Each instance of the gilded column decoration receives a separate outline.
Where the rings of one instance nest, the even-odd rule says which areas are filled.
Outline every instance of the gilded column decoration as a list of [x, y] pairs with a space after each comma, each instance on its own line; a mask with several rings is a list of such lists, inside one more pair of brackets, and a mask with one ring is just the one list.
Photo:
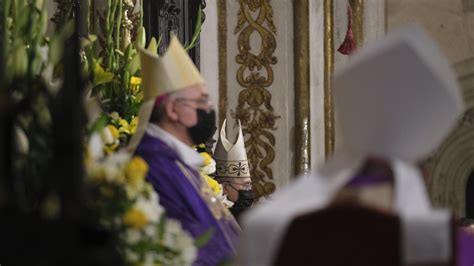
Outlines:
[[324, 0], [324, 109], [325, 131], [325, 150], [326, 158], [333, 154], [335, 146], [334, 112], [332, 94], [332, 81], [334, 69], [334, 39], [333, 10], [333, 0]]
[[[247, 138], [246, 144], [254, 189], [258, 198], [269, 195], [275, 191], [275, 185], [273, 181], [273, 173], [270, 167], [275, 157], [275, 137], [272, 132], [276, 130], [276, 120], [281, 117], [276, 115], [271, 103], [272, 95], [269, 89], [274, 80], [272, 65], [277, 64], [277, 58], [273, 55], [276, 48], [276, 28], [273, 22], [273, 11], [269, 0], [239, 0], [240, 8], [238, 14], [238, 21], [233, 34], [238, 34], [238, 47], [239, 53], [236, 57], [236, 61], [240, 66], [237, 72], [237, 80], [242, 89], [238, 97], [238, 104], [232, 117], [241, 120], [243, 131]], [[250, 39], [252, 34], [258, 34], [261, 40], [261, 44], [258, 54], [251, 48]]]
[[350, 4], [353, 11], [353, 31], [357, 47], [362, 47], [363, 43], [363, 29], [364, 7], [364, 0], [349, 0], [349, 4]]
[[295, 86], [295, 169], [295, 175], [306, 174], [310, 173], [311, 157], [311, 150], [310, 97], [310, 77], [309, 54], [309, 0], [293, 0], [294, 37], [294, 68], [295, 78], [294, 82]]

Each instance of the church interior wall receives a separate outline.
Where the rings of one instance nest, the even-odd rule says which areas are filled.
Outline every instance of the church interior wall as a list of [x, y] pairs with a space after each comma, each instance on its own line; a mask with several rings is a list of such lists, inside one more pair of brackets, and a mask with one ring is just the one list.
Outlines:
[[424, 26], [434, 39], [438, 41], [440, 49], [444, 52], [456, 70], [463, 92], [466, 109], [465, 114], [457, 126], [438, 149], [422, 164], [426, 177], [426, 183], [433, 205], [452, 209], [455, 216], [459, 218], [465, 216], [466, 185], [470, 174], [474, 168], [473, 152], [474, 148], [473, 122], [474, 92], [474, 30], [474, 2], [467, 0], [452, 0], [448, 1], [438, 0], [422, 0], [418, 1], [400, 0], [387, 0], [387, 24], [388, 30], [394, 29], [400, 25], [409, 22], [417, 22]]

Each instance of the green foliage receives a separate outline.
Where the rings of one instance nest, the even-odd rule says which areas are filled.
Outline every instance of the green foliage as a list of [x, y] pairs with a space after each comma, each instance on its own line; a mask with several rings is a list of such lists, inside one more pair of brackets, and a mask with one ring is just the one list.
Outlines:
[[195, 244], [198, 248], [202, 247], [207, 243], [208, 243], [214, 234], [214, 228], [212, 228], [203, 233], [202, 235], [195, 239]]
[[33, 211], [37, 209], [50, 183], [48, 177], [48, 170], [53, 164], [51, 151], [52, 141], [51, 107], [57, 92], [61, 84], [61, 68], [59, 63], [62, 57], [63, 45], [64, 41], [72, 33], [73, 27], [72, 22], [68, 23], [49, 39], [46, 35], [47, 23], [47, 13], [44, 1], [38, 0], [34, 1], [18, 0], [7, 0], [2, 3], [5, 26], [3, 45], [6, 66], [4, 74], [4, 86], [17, 109], [16, 112], [15, 123], [17, 135], [27, 136], [19, 143], [20, 138], [17, 137], [17, 152], [14, 159], [14, 164], [18, 187], [22, 200], [21, 204], [24, 209]]
[[[122, 11], [124, 3], [120, 0], [109, 0], [107, 3], [107, 9], [102, 16], [102, 33], [98, 39], [96, 35], [90, 35], [82, 40], [85, 57], [84, 64], [84, 72], [89, 80], [93, 96], [97, 97], [104, 112], [109, 114], [116, 111], [123, 118], [130, 122], [138, 112], [142, 100], [141, 89], [141, 84], [132, 84], [133, 77], [140, 77], [140, 71], [138, 53], [133, 44], [129, 41], [122, 41], [128, 35], [124, 33], [121, 27], [124, 16]], [[142, 28], [139, 32], [143, 37], [144, 31]]]

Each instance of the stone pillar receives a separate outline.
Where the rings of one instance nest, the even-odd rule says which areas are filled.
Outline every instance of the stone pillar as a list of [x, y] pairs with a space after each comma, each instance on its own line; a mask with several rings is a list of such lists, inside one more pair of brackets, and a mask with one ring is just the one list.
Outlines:
[[203, 24], [200, 39], [202, 45], [200, 47], [200, 68], [203, 76], [207, 83], [212, 102], [216, 108], [217, 116], [219, 111], [218, 104], [219, 87], [218, 72], [218, 42], [216, 41], [218, 38], [218, 26], [217, 5], [217, 1], [206, 1], [206, 7], [204, 10], [206, 18]]

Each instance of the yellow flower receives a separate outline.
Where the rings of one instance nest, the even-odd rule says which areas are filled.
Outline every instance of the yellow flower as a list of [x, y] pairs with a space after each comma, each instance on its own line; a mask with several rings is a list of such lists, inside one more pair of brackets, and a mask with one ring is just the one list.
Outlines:
[[220, 184], [215, 180], [207, 175], [203, 175], [204, 178], [208, 185], [212, 190], [215, 194], [220, 194], [222, 189], [221, 188]]
[[114, 143], [110, 145], [105, 145], [104, 148], [105, 153], [108, 155], [112, 154], [117, 148], [119, 145], [119, 143], [117, 142], [115, 143]]
[[203, 158], [203, 165], [206, 166], [210, 164], [212, 160], [212, 157], [206, 152], [202, 152], [200, 153]]
[[133, 96], [138, 96], [141, 92], [141, 86], [142, 80], [140, 77], [132, 76], [130, 80], [130, 91]]
[[96, 86], [102, 84], [107, 83], [112, 81], [114, 77], [113, 73], [106, 71], [103, 69], [99, 62], [97, 62], [95, 63], [94, 72], [94, 77], [93, 82], [94, 86]]
[[143, 80], [139, 77], [133, 76], [130, 79], [130, 84], [133, 86], [141, 85], [142, 81]]
[[202, 143], [196, 146], [199, 148], [204, 148], [202, 149], [206, 148], [206, 145], [204, 143]]
[[126, 212], [123, 218], [125, 225], [127, 225], [134, 228], [139, 229], [143, 228], [148, 222], [148, 220], [146, 216], [142, 211], [137, 208], [132, 208]]
[[135, 187], [139, 185], [144, 181], [146, 174], [148, 171], [148, 166], [146, 162], [140, 157], [136, 157], [132, 158], [132, 159], [127, 165], [125, 169], [126, 176], [128, 181], [131, 186], [135, 186]]
[[119, 133], [124, 133], [129, 135], [134, 134], [138, 125], [139, 118], [137, 117], [133, 117], [130, 123], [126, 120], [122, 118], [118, 119], [118, 123], [120, 126], [118, 130]]
[[115, 126], [110, 124], [106, 126], [108, 127], [107, 128], [110, 132], [114, 140], [115, 140], [119, 138], [119, 132]]
[[139, 117], [137, 116], [135, 116], [130, 123], [130, 130], [131, 134], [134, 134], [136, 131], [139, 121]]

